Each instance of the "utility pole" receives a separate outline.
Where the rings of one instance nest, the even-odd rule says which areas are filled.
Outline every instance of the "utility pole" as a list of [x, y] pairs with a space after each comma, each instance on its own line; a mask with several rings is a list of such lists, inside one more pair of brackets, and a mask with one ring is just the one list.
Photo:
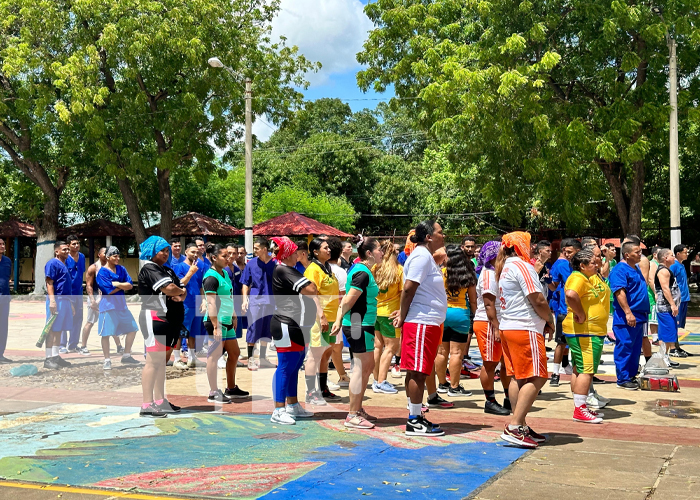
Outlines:
[[677, 45], [675, 39], [667, 35], [667, 41], [670, 56], [669, 67], [670, 113], [670, 204], [671, 248], [673, 249], [676, 245], [681, 244], [680, 196], [679, 189], [679, 167], [678, 144], [677, 107], [677, 64], [676, 49]]
[[253, 232], [252, 185], [252, 79], [246, 76], [245, 83], [245, 246], [248, 261], [253, 258]]

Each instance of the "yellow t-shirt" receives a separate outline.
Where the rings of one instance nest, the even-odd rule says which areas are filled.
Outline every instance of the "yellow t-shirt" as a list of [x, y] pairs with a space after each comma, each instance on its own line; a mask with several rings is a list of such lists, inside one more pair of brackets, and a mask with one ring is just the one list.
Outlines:
[[587, 278], [583, 273], [575, 271], [566, 281], [565, 290], [573, 290], [580, 296], [582, 306], [587, 315], [587, 320], [580, 324], [575, 322], [572, 308], [568, 305], [568, 313], [562, 325], [563, 333], [569, 335], [603, 336], [607, 334], [607, 325], [609, 314], [610, 288], [597, 274]]
[[[399, 310], [401, 293], [403, 288], [403, 268], [400, 264], [398, 267], [397, 282], [389, 286], [388, 289], [380, 289], [377, 298], [377, 317], [388, 317], [395, 311]], [[375, 264], [372, 269], [373, 274], [375, 273], [377, 265]]]
[[466, 288], [461, 289], [457, 292], [450, 292], [447, 287], [447, 269], [443, 268], [442, 270], [445, 289], [447, 296], [447, 302], [448, 308], [453, 308], [468, 309], [468, 299], [467, 295], [468, 289]]
[[336, 319], [339, 306], [339, 285], [337, 280], [332, 273], [329, 275], [314, 262], [312, 262], [305, 271], [304, 276], [315, 284], [317, 288], [319, 301], [323, 309], [325, 316], [331, 325]]

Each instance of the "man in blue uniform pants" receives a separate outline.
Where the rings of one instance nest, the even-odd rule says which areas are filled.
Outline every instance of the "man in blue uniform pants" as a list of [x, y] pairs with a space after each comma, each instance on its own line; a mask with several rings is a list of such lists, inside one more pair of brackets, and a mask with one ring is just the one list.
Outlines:
[[78, 344], [81, 336], [83, 317], [83, 278], [86, 268], [85, 256], [80, 251], [80, 241], [78, 237], [74, 235], [69, 235], [66, 239], [69, 249], [69, 254], [66, 260], [65, 264], [70, 274], [71, 282], [71, 301], [73, 308], [72, 324], [70, 330], [62, 332], [61, 341], [60, 353], [64, 354], [70, 352], [78, 352]]
[[[685, 329], [688, 306], [690, 299], [690, 294], [688, 280], [686, 270], [683, 263], [688, 257], [688, 245], [680, 244], [675, 246], [673, 250], [676, 258], [675, 263], [671, 266], [670, 270], [675, 276], [681, 295], [681, 301], [678, 314], [676, 318], [677, 325], [679, 329]], [[670, 356], [684, 358], [692, 355], [681, 348], [679, 341], [676, 341], [675, 346], [669, 353]]]
[[52, 315], [57, 315], [46, 338], [46, 358], [44, 364], [44, 369], [58, 369], [71, 366], [71, 363], [60, 357], [59, 353], [61, 332], [71, 328], [73, 320], [73, 307], [71, 299], [72, 291], [72, 283], [69, 269], [65, 266], [69, 253], [69, 246], [63, 241], [57, 241], [54, 245], [54, 251], [55, 257], [47, 262], [45, 266], [45, 282], [47, 294], [46, 311], [47, 323]]
[[618, 387], [629, 390], [637, 390], [639, 386], [637, 376], [644, 332], [644, 326], [648, 319], [650, 308], [645, 279], [638, 264], [642, 257], [640, 244], [632, 242], [624, 242], [621, 248], [622, 261], [613, 268], [609, 278], [611, 290], [614, 295], [613, 331], [615, 336], [614, 360], [616, 365], [617, 381]]

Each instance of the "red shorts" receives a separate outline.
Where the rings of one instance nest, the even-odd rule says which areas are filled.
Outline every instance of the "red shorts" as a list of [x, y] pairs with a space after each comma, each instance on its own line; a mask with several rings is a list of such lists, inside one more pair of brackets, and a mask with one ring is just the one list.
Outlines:
[[514, 330], [501, 330], [501, 341], [506, 372], [509, 376], [513, 376], [518, 380], [522, 380], [534, 377], [547, 378], [547, 358], [544, 340], [544, 336], [536, 331]]
[[402, 328], [401, 341], [401, 369], [419, 372], [429, 375], [433, 369], [438, 347], [442, 340], [442, 326], [428, 325], [412, 323], [404, 323]]
[[502, 343], [496, 341], [494, 332], [490, 321], [474, 321], [473, 326], [474, 333], [476, 337], [482, 360], [486, 362], [500, 362], [502, 355]]

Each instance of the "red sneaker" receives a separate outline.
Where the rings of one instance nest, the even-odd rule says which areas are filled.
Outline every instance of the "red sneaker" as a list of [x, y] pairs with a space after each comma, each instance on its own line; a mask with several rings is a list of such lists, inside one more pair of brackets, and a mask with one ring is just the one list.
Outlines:
[[516, 430], [510, 430], [507, 424], [502, 434], [500, 437], [507, 442], [519, 447], [533, 449], [538, 447], [538, 443], [528, 435], [527, 428], [520, 425]]
[[533, 440], [539, 444], [546, 442], [547, 438], [546, 436], [538, 433], [534, 431], [531, 427], [527, 426], [526, 427], [528, 434]]
[[575, 408], [573, 415], [573, 420], [579, 422], [597, 424], [602, 423], [603, 419], [589, 410], [586, 406], [587, 405], [583, 405]]

